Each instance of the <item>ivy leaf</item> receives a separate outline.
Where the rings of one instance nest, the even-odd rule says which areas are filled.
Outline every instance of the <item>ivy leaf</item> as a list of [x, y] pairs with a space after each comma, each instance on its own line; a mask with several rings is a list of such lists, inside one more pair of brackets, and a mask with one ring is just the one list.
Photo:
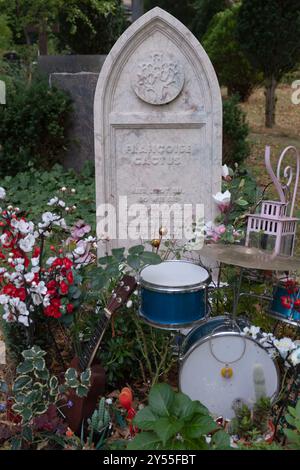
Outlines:
[[80, 397], [86, 397], [88, 394], [89, 388], [86, 386], [82, 384], [79, 384], [77, 388], [76, 389], [76, 394]]
[[165, 384], [158, 384], [153, 386], [149, 394], [149, 405], [152, 411], [159, 416], [166, 417], [170, 415], [171, 406], [175, 396], [175, 393], [169, 385]]
[[27, 422], [31, 420], [33, 415], [32, 409], [28, 407], [24, 407], [21, 413], [23, 421], [23, 422]]
[[20, 375], [15, 381], [13, 387], [13, 391], [16, 392], [25, 388], [25, 387], [29, 387], [32, 383], [32, 378], [26, 375]]
[[44, 371], [45, 369], [46, 363], [45, 365], [45, 360], [42, 358], [36, 358], [35, 360], [34, 358], [33, 365], [34, 363], [34, 368], [39, 371]]
[[26, 360], [23, 363], [19, 364], [18, 368], [17, 366], [17, 373], [20, 374], [26, 374], [32, 371], [33, 371], [34, 366], [33, 365], [33, 361], [31, 360]]

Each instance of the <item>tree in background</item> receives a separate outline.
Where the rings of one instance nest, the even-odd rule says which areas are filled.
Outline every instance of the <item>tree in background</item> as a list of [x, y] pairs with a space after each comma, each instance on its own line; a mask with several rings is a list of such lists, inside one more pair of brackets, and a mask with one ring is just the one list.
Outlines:
[[115, 42], [125, 29], [128, 26], [123, 5], [121, 0], [70, 0], [63, 5], [58, 16], [60, 28], [58, 36], [61, 49], [69, 49], [72, 53], [83, 54], [104, 54], [108, 53]]
[[174, 0], [144, 0], [144, 10], [147, 11], [157, 6], [165, 10], [171, 14], [180, 21], [188, 27], [190, 27], [192, 23], [195, 14], [195, 10], [191, 0], [182, 0], [178, 1]]
[[228, 87], [228, 95], [238, 94], [241, 100], [244, 101], [248, 99], [254, 87], [262, 81], [262, 76], [257, 71], [253, 69], [241, 48], [236, 36], [237, 19], [240, 5], [236, 5], [231, 8], [216, 14], [211, 22], [202, 42], [205, 49], [211, 59], [219, 78], [221, 84]]
[[200, 41], [206, 32], [214, 16], [218, 13], [225, 10], [230, 5], [227, 0], [191, 0], [194, 9], [194, 13], [193, 18], [191, 24], [191, 29], [195, 35]]
[[0, 50], [4, 50], [8, 49], [11, 45], [12, 41], [12, 32], [8, 25], [7, 19], [5, 15], [0, 15]]
[[266, 127], [271, 128], [275, 123], [276, 97], [276, 89], [279, 82], [285, 73], [291, 71], [300, 60], [300, 0], [243, 0], [238, 16], [237, 29], [238, 39], [250, 62], [257, 70], [262, 72], [265, 82], [266, 92], [265, 123]]

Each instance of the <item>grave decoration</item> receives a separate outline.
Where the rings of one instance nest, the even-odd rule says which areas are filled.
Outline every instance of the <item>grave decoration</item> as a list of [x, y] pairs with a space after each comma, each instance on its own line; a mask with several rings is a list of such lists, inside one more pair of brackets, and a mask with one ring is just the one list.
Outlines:
[[[293, 256], [295, 240], [298, 218], [293, 217], [293, 214], [297, 192], [299, 178], [300, 164], [300, 158], [298, 150], [292, 146], [287, 147], [280, 156], [278, 163], [276, 176], [273, 170], [270, 159], [270, 147], [266, 146], [265, 161], [266, 167], [279, 196], [279, 200], [265, 200], [261, 202], [260, 214], [249, 214], [248, 219], [246, 242], [246, 246], [260, 248], [271, 252], [275, 255]], [[283, 177], [288, 179], [286, 183], [281, 183], [281, 165], [284, 157], [290, 150], [295, 154], [296, 164], [296, 171], [293, 192], [291, 192], [291, 186], [294, 174], [292, 166], [287, 166], [283, 172]]]

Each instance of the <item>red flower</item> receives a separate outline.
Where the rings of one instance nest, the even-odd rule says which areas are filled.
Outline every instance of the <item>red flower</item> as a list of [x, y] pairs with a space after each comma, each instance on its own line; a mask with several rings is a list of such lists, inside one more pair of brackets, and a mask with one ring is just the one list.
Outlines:
[[5, 286], [4, 286], [3, 290], [3, 294], [14, 297], [16, 297], [16, 293], [17, 289], [16, 288], [13, 284], [10, 283]]
[[54, 262], [52, 263], [52, 267], [55, 267], [62, 266], [63, 262], [64, 261], [60, 258], [56, 258]]
[[72, 313], [74, 309], [74, 305], [70, 303], [71, 304], [67, 304], [66, 309], [68, 314], [71, 314]]
[[35, 247], [33, 251], [33, 253], [32, 257], [39, 257], [40, 255], [41, 250], [40, 249], [39, 247]]
[[24, 302], [26, 298], [27, 295], [26, 290], [23, 286], [22, 288], [17, 289], [16, 296], [20, 298], [20, 300]]
[[286, 296], [282, 296], [280, 300], [281, 300], [281, 304], [284, 308], [289, 309], [292, 307], [292, 301], [290, 297]]
[[69, 270], [73, 266], [73, 262], [68, 258], [64, 257], [63, 259], [63, 263], [65, 267], [65, 268]]
[[70, 270], [67, 274], [67, 280], [69, 284], [73, 284], [74, 280], [73, 272], [71, 271]]
[[0, 251], [0, 257], [1, 259], [5, 259], [6, 258], [4, 254]]
[[54, 298], [50, 300], [51, 305], [55, 308], [58, 309], [60, 308], [61, 304], [61, 300], [58, 298]]
[[56, 290], [57, 284], [55, 280], [53, 280], [49, 281], [46, 285], [47, 289], [49, 295], [54, 295], [56, 294]]
[[69, 288], [68, 284], [64, 281], [61, 281], [60, 285], [60, 289], [62, 294], [65, 295], [68, 293]]
[[298, 311], [300, 311], [300, 300], [299, 298], [295, 300], [294, 303], [294, 308]]
[[44, 312], [46, 316], [56, 318], [60, 318], [62, 315], [59, 309], [55, 308], [53, 305], [47, 306], [49, 307], [44, 308]]

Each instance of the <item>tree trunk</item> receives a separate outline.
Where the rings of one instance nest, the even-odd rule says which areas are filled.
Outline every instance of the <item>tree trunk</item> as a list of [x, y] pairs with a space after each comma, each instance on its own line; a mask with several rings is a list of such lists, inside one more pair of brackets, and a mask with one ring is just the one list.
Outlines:
[[275, 121], [276, 99], [276, 95], [277, 81], [273, 75], [267, 82], [266, 86], [265, 95], [266, 99], [265, 118], [265, 125], [267, 128], [271, 128], [275, 125]]

